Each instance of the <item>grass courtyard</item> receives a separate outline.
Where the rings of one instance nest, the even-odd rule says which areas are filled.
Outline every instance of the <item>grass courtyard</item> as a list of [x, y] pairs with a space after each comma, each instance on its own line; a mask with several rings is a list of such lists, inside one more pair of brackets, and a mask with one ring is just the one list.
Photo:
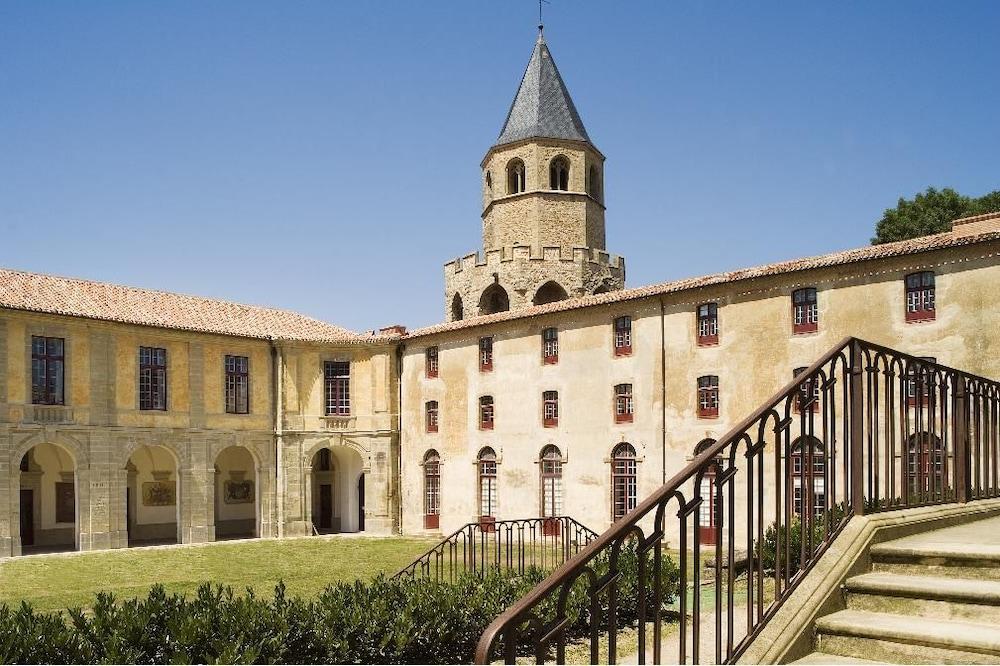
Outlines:
[[433, 541], [405, 538], [313, 537], [300, 539], [227, 542], [184, 547], [120, 550], [14, 558], [0, 563], [0, 603], [15, 605], [28, 600], [37, 610], [58, 610], [76, 606], [88, 607], [98, 591], [112, 592], [119, 598], [145, 596], [152, 584], [161, 583], [168, 592], [191, 593], [203, 582], [232, 586], [239, 593], [250, 587], [260, 594], [270, 595], [279, 580], [284, 580], [290, 595], [313, 596], [335, 581], [368, 580], [380, 572], [394, 573], [432, 545]]

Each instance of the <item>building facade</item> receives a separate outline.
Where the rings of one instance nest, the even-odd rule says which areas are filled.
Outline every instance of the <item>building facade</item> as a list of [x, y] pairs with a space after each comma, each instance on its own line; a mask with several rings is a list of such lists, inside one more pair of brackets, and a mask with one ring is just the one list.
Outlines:
[[102, 549], [154, 543], [189, 543], [248, 537], [275, 538], [339, 532], [446, 534], [468, 523], [567, 514], [598, 530], [607, 527], [841, 339], [852, 335], [985, 376], [1000, 377], [1000, 312], [994, 295], [1000, 280], [1000, 213], [956, 221], [951, 232], [896, 243], [626, 290], [624, 261], [605, 252], [604, 158], [588, 135], [541, 35], [499, 137], [483, 159], [483, 251], [445, 265], [445, 323], [407, 333], [402, 326], [362, 335], [291, 312], [121, 286], [0, 270], [0, 557], [54, 549]]

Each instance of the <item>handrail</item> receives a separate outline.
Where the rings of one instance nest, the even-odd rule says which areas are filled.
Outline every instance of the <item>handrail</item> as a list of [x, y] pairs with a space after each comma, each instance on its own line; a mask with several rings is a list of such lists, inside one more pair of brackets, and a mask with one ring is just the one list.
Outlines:
[[[674, 663], [699, 662], [704, 641], [718, 664], [736, 660], [835, 538], [852, 515], [1000, 495], [1000, 383], [849, 336], [833, 347], [570, 560], [564, 563], [487, 627], [477, 645], [476, 664], [492, 661], [497, 647], [508, 664], [526, 650], [542, 663], [554, 647], [556, 660], [564, 663], [566, 644], [571, 637], [589, 635], [591, 661], [617, 662], [618, 606], [630, 600], [620, 599], [618, 558], [625, 544], [634, 540], [639, 557], [635, 604], [638, 608], [637, 661], [645, 664], [647, 653], [646, 622], [652, 621], [652, 660], [661, 663], [663, 610], [668, 591], [660, 576], [666, 537], [678, 539], [680, 628]], [[701, 541], [714, 549], [714, 608], [701, 617]], [[747, 573], [736, 580], [737, 540], [745, 547]], [[583, 593], [589, 600], [589, 614], [570, 610], [571, 596]], [[744, 608], [736, 615], [735, 587], [745, 594]], [[607, 572], [598, 576], [597, 558], [609, 561]], [[668, 524], [668, 505], [676, 509]], [[736, 513], [738, 499], [746, 512]], [[695, 593], [688, 590], [689, 571]], [[603, 639], [607, 653], [599, 653]]]
[[598, 536], [596, 532], [569, 516], [557, 516], [468, 523], [446, 537], [395, 574], [392, 578], [420, 575], [453, 582], [465, 571], [512, 570], [522, 574], [531, 567], [549, 570], [567, 560]]

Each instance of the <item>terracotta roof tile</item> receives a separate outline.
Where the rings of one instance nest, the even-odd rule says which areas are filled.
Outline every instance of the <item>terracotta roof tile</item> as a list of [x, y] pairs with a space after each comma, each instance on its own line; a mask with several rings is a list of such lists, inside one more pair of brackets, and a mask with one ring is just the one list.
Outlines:
[[729, 283], [761, 277], [919, 253], [1000, 239], [1000, 230], [973, 235], [962, 235], [949, 232], [892, 243], [871, 246], [834, 253], [702, 276], [566, 300], [544, 305], [527, 307], [491, 315], [473, 317], [459, 321], [444, 323], [413, 330], [404, 337], [412, 338], [576, 309], [634, 300], [713, 285]]
[[154, 327], [263, 339], [349, 343], [378, 342], [396, 337], [360, 335], [349, 330], [289, 311], [113, 284], [4, 269], [0, 269], [0, 307], [21, 310], [81, 317]]

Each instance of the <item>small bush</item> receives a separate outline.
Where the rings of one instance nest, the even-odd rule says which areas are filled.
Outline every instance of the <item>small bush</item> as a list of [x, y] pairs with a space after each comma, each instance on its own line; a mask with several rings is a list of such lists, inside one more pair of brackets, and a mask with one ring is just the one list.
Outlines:
[[[800, 569], [802, 562], [803, 526], [799, 516], [794, 516], [789, 524], [778, 527], [774, 521], [767, 527], [762, 541], [757, 546], [757, 555], [764, 570], [785, 569], [785, 544], [788, 543], [788, 562], [792, 573]], [[807, 553], [808, 558], [821, 546], [827, 532], [827, 516], [832, 527], [837, 528], [845, 514], [843, 505], [838, 505], [821, 516], [817, 516], [813, 521], [810, 528], [812, 532], [812, 552]], [[807, 549], [809, 544], [807, 539]]]

